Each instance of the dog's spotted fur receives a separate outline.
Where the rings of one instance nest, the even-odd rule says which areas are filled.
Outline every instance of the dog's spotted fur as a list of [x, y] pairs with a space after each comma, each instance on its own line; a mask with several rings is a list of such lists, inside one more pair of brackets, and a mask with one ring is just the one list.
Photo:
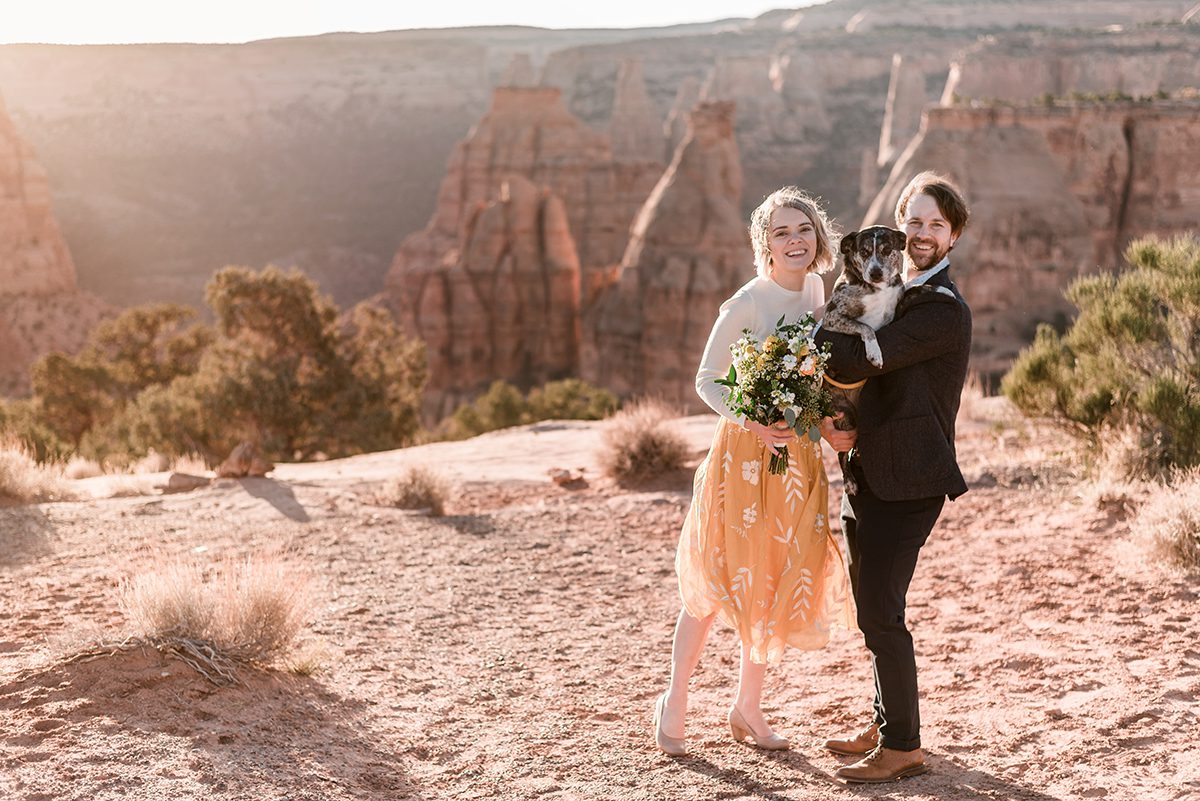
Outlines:
[[[825, 309], [822, 326], [831, 331], [858, 336], [863, 340], [868, 362], [882, 368], [883, 360], [874, 331], [894, 319], [897, 306], [904, 293], [903, 278], [903, 257], [907, 236], [898, 230], [882, 226], [873, 226], [846, 234], [841, 241], [840, 251], [843, 257], [843, 270], [835, 285]], [[860, 384], [848, 387], [829, 384], [835, 407], [843, 416], [835, 423], [839, 429], [850, 430], [857, 427], [857, 403], [861, 388]], [[847, 466], [848, 454], [839, 454], [846, 492], [852, 495], [857, 493], [857, 484]]]

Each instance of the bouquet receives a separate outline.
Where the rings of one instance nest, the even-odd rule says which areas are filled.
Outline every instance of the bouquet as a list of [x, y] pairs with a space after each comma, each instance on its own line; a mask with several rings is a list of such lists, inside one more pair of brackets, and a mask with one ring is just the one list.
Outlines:
[[[800, 436], [807, 435], [814, 443], [820, 439], [819, 425], [823, 417], [832, 414], [832, 401], [824, 387], [823, 375], [829, 358], [828, 349], [818, 349], [813, 339], [816, 322], [810, 312], [796, 323], [784, 325], [782, 316], [776, 324], [774, 332], [761, 342], [747, 329], [743, 329], [743, 336], [731, 346], [732, 362], [728, 375], [716, 382], [729, 389], [727, 402], [731, 411], [768, 427], [782, 420]], [[768, 472], [778, 475], [784, 474], [789, 466], [787, 448], [773, 451]]]

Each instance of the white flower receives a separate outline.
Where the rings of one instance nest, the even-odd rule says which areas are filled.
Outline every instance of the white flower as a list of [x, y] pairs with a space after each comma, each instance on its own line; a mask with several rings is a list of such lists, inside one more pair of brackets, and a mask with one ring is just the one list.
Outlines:
[[742, 463], [742, 473], [743, 479], [753, 485], [757, 486], [759, 482], [759, 478], [761, 465], [759, 461], [746, 461]]
[[814, 355], [808, 355], [801, 365], [801, 370], [804, 372], [812, 371], [815, 367], [816, 362]]
[[754, 524], [757, 520], [757, 512], [756, 507], [752, 505], [753, 506], [748, 507], [743, 510], [743, 523], [748, 526]]
[[797, 359], [793, 354], [789, 354], [784, 357], [782, 361], [785, 368], [790, 371], [795, 369], [798, 363]]

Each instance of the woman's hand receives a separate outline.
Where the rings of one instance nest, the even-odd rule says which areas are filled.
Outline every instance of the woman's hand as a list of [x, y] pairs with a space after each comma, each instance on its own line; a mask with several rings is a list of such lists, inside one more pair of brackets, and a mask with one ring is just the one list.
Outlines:
[[755, 434], [769, 451], [778, 452], [790, 444], [797, 437], [785, 421], [780, 421], [770, 426], [766, 426], [752, 421], [745, 422], [745, 428]]
[[820, 425], [820, 434], [836, 452], [847, 452], [853, 449], [856, 443], [857, 435], [856, 429], [845, 431], [837, 429], [834, 424], [836, 420], [844, 416], [840, 411], [833, 417], [824, 417]]

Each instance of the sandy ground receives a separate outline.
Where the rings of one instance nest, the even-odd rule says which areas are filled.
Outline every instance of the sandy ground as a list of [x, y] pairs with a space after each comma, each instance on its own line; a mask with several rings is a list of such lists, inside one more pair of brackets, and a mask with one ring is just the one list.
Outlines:
[[[226, 481], [188, 494], [113, 498], [0, 509], [0, 799], [606, 799], [1167, 799], [1200, 798], [1200, 601], [1200, 583], [1152, 565], [1123, 511], [1099, 509], [1047, 436], [984, 421], [962, 426], [959, 451], [972, 491], [948, 508], [922, 557], [910, 596], [910, 621], [917, 643], [930, 774], [883, 787], [845, 787], [831, 777], [845, 761], [818, 748], [824, 737], [857, 729], [866, 719], [871, 685], [859, 635], [845, 634], [821, 652], [792, 652], [768, 680], [768, 717], [794, 744], [792, 751], [768, 753], [732, 742], [722, 722], [736, 681], [736, 643], [730, 630], [716, 628], [693, 684], [689, 758], [672, 760], [652, 748], [651, 701], [665, 685], [677, 599], [672, 564], [675, 541], [690, 494], [690, 475], [668, 476], [652, 489], [621, 489], [596, 478], [597, 423], [549, 423], [458, 442], [316, 464], [281, 465], [269, 479]], [[210, 559], [273, 548], [314, 571], [318, 594], [310, 635], [326, 649], [325, 671], [306, 678], [281, 671], [245, 672], [243, 686], [216, 688], [177, 660], [144, 650], [70, 664], [61, 659], [92, 638], [121, 638], [130, 632], [117, 601], [121, 579], [174, 556]], [[453, 477], [460, 493], [442, 519], [371, 505], [372, 490], [404, 464], [430, 463]], [[591, 486], [568, 491], [546, 480], [548, 467], [585, 468]], [[716, 418], [681, 420], [700, 460]], [[104, 478], [78, 483], [82, 492], [106, 495]]]

